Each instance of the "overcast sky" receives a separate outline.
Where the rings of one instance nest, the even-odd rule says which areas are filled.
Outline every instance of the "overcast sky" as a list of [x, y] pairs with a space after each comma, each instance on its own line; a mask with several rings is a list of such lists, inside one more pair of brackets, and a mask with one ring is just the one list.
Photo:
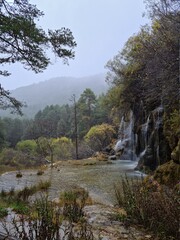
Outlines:
[[128, 38], [139, 31], [141, 26], [145, 24], [148, 20], [141, 16], [145, 10], [145, 6], [142, 0], [38, 0], [30, 0], [30, 3], [36, 4], [38, 8], [44, 12], [45, 16], [37, 23], [45, 29], [58, 29], [62, 27], [70, 28], [77, 43], [76, 54], [75, 60], [69, 60], [69, 66], [63, 64], [61, 60], [54, 57], [52, 59], [53, 65], [49, 66], [43, 73], [35, 74], [30, 71], [24, 70], [22, 66], [18, 64], [11, 66], [5, 66], [13, 74], [9, 77], [1, 77], [2, 86], [6, 89], [12, 90], [18, 87], [27, 85], [41, 81], [47, 80], [54, 77], [65, 76], [82, 77], [106, 72], [105, 66], [108, 60], [112, 59], [123, 47]]

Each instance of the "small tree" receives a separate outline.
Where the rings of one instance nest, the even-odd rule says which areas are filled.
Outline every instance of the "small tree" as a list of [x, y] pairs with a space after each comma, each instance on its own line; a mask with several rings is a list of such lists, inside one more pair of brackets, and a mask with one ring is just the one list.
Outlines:
[[71, 101], [73, 102], [74, 114], [74, 131], [75, 139], [76, 153], [76, 159], [77, 159], [79, 158], [78, 153], [78, 128], [77, 124], [78, 126], [77, 121], [77, 106], [75, 93], [74, 95], [73, 93]]
[[23, 152], [23, 153], [30, 154], [34, 154], [36, 152], [37, 148], [37, 142], [36, 144], [35, 140], [25, 140], [18, 142], [16, 145], [16, 149]]
[[39, 137], [36, 141], [38, 147], [37, 149], [39, 153], [42, 156], [40, 157], [44, 157], [44, 158], [50, 155], [51, 168], [53, 166], [54, 158], [54, 140], [52, 138], [50, 139], [43, 137]]
[[94, 113], [97, 101], [94, 92], [90, 89], [88, 88], [87, 87], [81, 95], [77, 103], [78, 110], [79, 124], [78, 122], [80, 137], [84, 136], [93, 125], [94, 119]]
[[59, 160], [62, 159], [68, 159], [72, 158], [72, 154], [73, 144], [71, 140], [72, 139], [70, 139], [66, 137], [62, 137], [60, 138], [54, 139], [54, 153]]
[[106, 124], [100, 124], [102, 125], [98, 125], [91, 127], [91, 128], [87, 134], [85, 136], [85, 140], [91, 148], [95, 151], [100, 151], [104, 148], [111, 143], [112, 139], [115, 134], [115, 131], [112, 125]]

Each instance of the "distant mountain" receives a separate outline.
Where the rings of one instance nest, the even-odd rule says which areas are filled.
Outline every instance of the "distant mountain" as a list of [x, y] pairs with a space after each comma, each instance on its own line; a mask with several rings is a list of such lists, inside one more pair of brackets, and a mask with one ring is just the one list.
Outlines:
[[[70, 102], [70, 98], [74, 93], [78, 99], [81, 93], [87, 88], [89, 88], [97, 95], [107, 91], [108, 86], [105, 80], [105, 74], [100, 74], [98, 75], [91, 76], [79, 78], [71, 77], [60, 77], [54, 78], [35, 84], [23, 87], [18, 88], [12, 91], [12, 96], [21, 101], [26, 103], [27, 107], [23, 109], [23, 114], [24, 112], [25, 117], [31, 118], [41, 109], [48, 105], [56, 105], [54, 104], [62, 105]], [[0, 116], [4, 115], [2, 111]]]

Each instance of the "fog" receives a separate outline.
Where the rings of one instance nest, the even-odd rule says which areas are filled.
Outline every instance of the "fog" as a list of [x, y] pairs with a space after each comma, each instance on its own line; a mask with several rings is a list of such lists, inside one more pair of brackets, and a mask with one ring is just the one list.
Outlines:
[[105, 66], [108, 60], [112, 59], [123, 47], [128, 38], [139, 31], [141, 26], [145, 24], [148, 20], [142, 17], [145, 7], [143, 0], [50, 0], [31, 0], [30, 3], [36, 4], [38, 8], [44, 12], [44, 16], [37, 24], [45, 29], [58, 29], [62, 27], [70, 28], [77, 43], [75, 60], [69, 60], [69, 66], [63, 64], [61, 59], [57, 59], [52, 55], [50, 53], [52, 64], [42, 73], [38, 74], [25, 70], [21, 64], [6, 65], [6, 69], [13, 73], [8, 77], [1, 77], [1, 81], [3, 88], [11, 90], [21, 86], [27, 85], [59, 76], [65, 76], [82, 77], [106, 72], [107, 70]]

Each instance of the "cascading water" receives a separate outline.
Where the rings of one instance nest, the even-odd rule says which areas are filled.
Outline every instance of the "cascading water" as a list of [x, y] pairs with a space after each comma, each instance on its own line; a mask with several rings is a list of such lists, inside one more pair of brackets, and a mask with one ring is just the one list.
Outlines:
[[149, 119], [149, 115], [146, 122], [146, 123], [142, 125], [142, 132], [144, 140], [144, 151], [147, 147], [148, 141], [148, 133]]
[[114, 149], [116, 153], [116, 157], [117, 155], [119, 159], [126, 160], [134, 160], [136, 159], [135, 152], [135, 146], [134, 148], [135, 142], [135, 136], [133, 132], [134, 121], [133, 116], [133, 112], [131, 111], [125, 119], [124, 115], [121, 119], [119, 130], [118, 139], [119, 139], [116, 144], [114, 148]]
[[157, 132], [156, 148], [155, 150], [156, 154], [156, 161], [157, 165], [160, 165], [160, 141], [159, 130], [162, 126], [162, 119], [163, 107], [161, 106], [157, 108], [156, 111], [156, 123], [155, 128]]
[[[148, 132], [149, 128], [150, 116], [148, 116], [147, 121], [143, 124], [141, 126], [141, 131], [139, 135], [140, 135], [139, 138], [140, 136], [141, 151], [139, 155], [139, 158], [143, 157], [146, 153], [148, 145], [149, 137]], [[137, 144], [138, 139], [136, 142]]]
[[[116, 159], [125, 160], [138, 160], [138, 165], [136, 169], [140, 170], [147, 169], [153, 170], [159, 165], [166, 161], [169, 157], [168, 152], [168, 144], [164, 136], [163, 131], [163, 108], [164, 107], [160, 106], [155, 109], [149, 113], [149, 114], [145, 119], [145, 114], [139, 114], [133, 115], [133, 112], [131, 111], [125, 116], [123, 116], [120, 123], [119, 132], [119, 139], [114, 147]], [[141, 120], [141, 115], [144, 117]]]

